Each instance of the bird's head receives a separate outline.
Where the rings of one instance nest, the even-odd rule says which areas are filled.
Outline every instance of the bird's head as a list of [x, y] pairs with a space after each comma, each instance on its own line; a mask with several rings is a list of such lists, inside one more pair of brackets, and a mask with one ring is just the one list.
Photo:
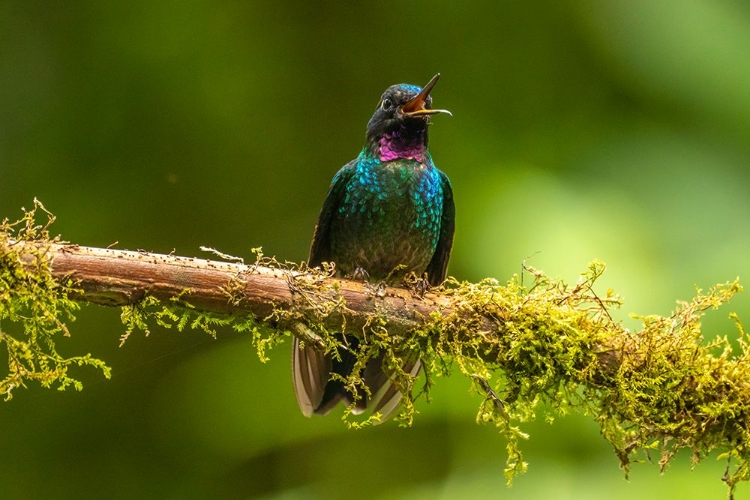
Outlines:
[[369, 147], [384, 160], [399, 158], [411, 158], [416, 150], [420, 149], [425, 150], [427, 143], [427, 126], [432, 115], [440, 113], [452, 114], [448, 111], [441, 109], [432, 109], [432, 100], [430, 93], [440, 77], [439, 72], [422, 88], [418, 86], [407, 84], [399, 84], [389, 87], [383, 94], [374, 113], [367, 126], [367, 142]]

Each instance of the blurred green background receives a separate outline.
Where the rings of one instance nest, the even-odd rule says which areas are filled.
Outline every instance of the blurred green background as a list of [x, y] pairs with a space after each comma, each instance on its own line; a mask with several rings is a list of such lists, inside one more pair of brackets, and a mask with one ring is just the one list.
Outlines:
[[[200, 244], [245, 257], [255, 245], [282, 259], [305, 260], [315, 220], [333, 173], [361, 149], [365, 126], [384, 88], [398, 82], [425, 84], [438, 70], [444, 77], [433, 93], [435, 105], [452, 110], [454, 117], [437, 116], [431, 131], [432, 156], [453, 182], [458, 215], [450, 274], [469, 281], [492, 275], [504, 281], [521, 270], [522, 261], [572, 282], [594, 257], [609, 264], [600, 288], [613, 287], [626, 298], [622, 320], [637, 328], [628, 312], [667, 314], [698, 287], [750, 276], [750, 169], [750, 4], [737, 0], [631, 0], [328, 3], [196, 1], [134, 2], [1, 0], [0, 5], [0, 217], [16, 217], [38, 197], [58, 218], [54, 231], [78, 244], [200, 255]], [[73, 326], [74, 337], [59, 340], [62, 353], [91, 352], [114, 367], [111, 382], [82, 369], [85, 391], [60, 393], [31, 387], [0, 406], [0, 489], [3, 497], [100, 498], [555, 498], [724, 498], [723, 463], [711, 457], [691, 472], [688, 455], [680, 455], [663, 477], [654, 463], [637, 464], [626, 482], [614, 455], [590, 419], [580, 415], [526, 425], [529, 471], [508, 490], [502, 477], [505, 444], [494, 429], [473, 423], [479, 399], [459, 375], [440, 381], [410, 430], [392, 424], [348, 432], [337, 417], [306, 419], [297, 410], [291, 385], [288, 344], [277, 349], [265, 366], [258, 361], [248, 337], [223, 329], [215, 341], [203, 335], [153, 329], [150, 336], [134, 335], [121, 349], [118, 311], [86, 305]], [[742, 295], [727, 308], [708, 316], [705, 334], [734, 334], [729, 311], [750, 319], [750, 300]], [[750, 498], [750, 486], [740, 485], [737, 498]]]

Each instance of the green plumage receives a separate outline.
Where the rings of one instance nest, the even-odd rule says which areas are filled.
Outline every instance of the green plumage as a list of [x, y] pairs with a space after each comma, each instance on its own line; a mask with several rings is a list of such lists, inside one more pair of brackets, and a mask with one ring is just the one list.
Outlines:
[[[325, 261], [336, 263], [340, 272], [348, 276], [357, 269], [365, 270], [372, 279], [381, 280], [389, 276], [394, 281], [410, 272], [420, 275], [427, 271], [431, 284], [442, 282], [452, 239], [453, 223], [452, 195], [449, 180], [433, 164], [428, 153], [422, 163], [412, 159], [397, 159], [385, 162], [371, 157], [365, 149], [358, 158], [341, 169], [334, 179], [320, 217], [311, 251], [310, 266], [316, 266]], [[446, 198], [448, 209], [444, 209]]]

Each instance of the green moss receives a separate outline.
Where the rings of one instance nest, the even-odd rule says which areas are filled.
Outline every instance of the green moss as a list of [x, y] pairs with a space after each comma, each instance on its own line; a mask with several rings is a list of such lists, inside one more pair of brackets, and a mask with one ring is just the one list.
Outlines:
[[[55, 219], [36, 199], [33, 209], [25, 213], [23, 218], [13, 223], [6, 219], [0, 223], [0, 344], [7, 352], [8, 365], [0, 384], [0, 391], [7, 400], [11, 399], [14, 390], [32, 381], [44, 387], [55, 387], [61, 391], [71, 386], [80, 391], [83, 384], [69, 374], [69, 367], [87, 365], [100, 369], [106, 378], [110, 378], [110, 370], [104, 362], [89, 355], [66, 357], [58, 352], [56, 343], [60, 336], [70, 336], [66, 323], [74, 320], [74, 314], [81, 306], [69, 297], [76, 291], [74, 284], [67, 280], [54, 280], [49, 269], [48, 245], [56, 240], [49, 239], [48, 227]], [[14, 334], [9, 333], [3, 326], [13, 322], [19, 326]], [[43, 224], [38, 224], [36, 218], [47, 218]]]
[[[573, 286], [526, 267], [527, 284], [518, 276], [503, 284], [491, 278], [476, 284], [449, 279], [436, 293], [448, 302], [413, 329], [395, 328], [384, 311], [377, 309], [355, 328], [347, 324], [348, 309], [336, 280], [327, 280], [333, 269], [317, 271], [267, 258], [257, 248], [255, 264], [281, 269], [296, 300], [294, 307], [278, 307], [267, 318], [220, 316], [192, 309], [187, 290], [166, 303], [150, 297], [121, 310], [126, 330], [122, 342], [136, 329], [148, 333], [150, 323], [165, 328], [202, 330], [214, 336], [219, 326], [251, 334], [261, 360], [268, 360], [269, 350], [293, 334], [336, 357], [341, 345], [340, 331], [360, 338], [354, 371], [342, 381], [355, 393], [367, 390], [359, 372], [370, 360], [381, 357], [395, 384], [405, 396], [398, 422], [410, 426], [416, 414], [414, 398], [427, 397], [435, 379], [459, 371], [483, 398], [477, 413], [477, 422], [496, 426], [506, 439], [508, 481], [528, 467], [522, 457], [523, 424], [541, 415], [549, 422], [574, 410], [591, 416], [614, 448], [626, 475], [631, 462], [658, 452], [662, 471], [680, 449], [689, 449], [696, 463], [715, 450], [728, 462], [725, 478], [732, 495], [737, 482], [750, 479], [750, 338], [735, 314], [736, 343], [726, 336], [704, 340], [700, 322], [705, 312], [727, 303], [742, 288], [735, 280], [698, 293], [692, 301], [681, 303], [670, 316], [640, 316], [643, 327], [631, 332], [612, 319], [608, 310], [621, 306], [621, 300], [612, 290], [599, 295], [593, 287], [604, 271], [604, 263], [594, 261]], [[8, 400], [14, 389], [34, 380], [46, 387], [81, 387], [67, 372], [71, 364], [96, 366], [109, 376], [109, 368], [89, 355], [65, 358], [57, 353], [55, 341], [69, 333], [66, 326], [79, 306], [68, 297], [76, 292], [75, 283], [51, 278], [47, 253], [51, 241], [47, 229], [53, 219], [38, 203], [18, 222], [4, 221], [0, 227], [0, 341], [8, 350], [8, 371], [0, 386]], [[243, 302], [244, 278], [238, 274], [222, 289], [230, 304]], [[421, 358], [425, 375], [423, 385], [402, 369], [407, 359]], [[356, 428], [379, 421], [377, 413], [361, 420], [352, 415], [353, 405], [343, 415], [348, 426]], [[17, 322], [22, 333], [12, 336], [1, 327]], [[41, 226], [34, 221], [44, 214], [49, 219]]]
[[[394, 372], [394, 382], [406, 396], [399, 420], [406, 426], [414, 420], [414, 394], [427, 394], [434, 378], [458, 370], [483, 397], [476, 422], [494, 424], [507, 439], [506, 477], [512, 482], [514, 475], [527, 469], [519, 446], [527, 436], [521, 426], [542, 413], [548, 422], [575, 410], [590, 415], [600, 424], [602, 435], [612, 444], [626, 474], [631, 463], [655, 450], [660, 456], [660, 466], [664, 469], [679, 449], [690, 449], [696, 462], [717, 449], [735, 464], [724, 477], [732, 493], [737, 482], [749, 479], [748, 459], [750, 404], [750, 340], [736, 317], [739, 352], [735, 352], [726, 336], [704, 341], [700, 322], [705, 312], [723, 305], [742, 289], [737, 281], [719, 285], [705, 292], [698, 290], [694, 300], [680, 304], [670, 316], [644, 316], [641, 331], [631, 332], [612, 319], [609, 310], [621, 306], [622, 301], [611, 289], [600, 295], [593, 287], [606, 268], [596, 260], [572, 286], [532, 269], [525, 270], [533, 279], [527, 287], [518, 276], [503, 285], [491, 278], [476, 284], [450, 279], [438, 293], [450, 299], [450, 307], [432, 314], [423, 325], [402, 335], [389, 334], [384, 316], [372, 316], [363, 330], [347, 332], [362, 337], [356, 365], [361, 367], [378, 354], [384, 354], [386, 366]], [[334, 353], [335, 341], [322, 325], [328, 316], [339, 314], [344, 306], [335, 292], [324, 285], [306, 288], [307, 300], [315, 304], [301, 311], [285, 311], [287, 320], [305, 321], [321, 344]], [[426, 372], [426, 383], [421, 388], [401, 369], [404, 356], [420, 355]], [[356, 370], [344, 382], [352, 388], [364, 386]], [[352, 420], [348, 411], [344, 416], [352, 427], [364, 424]], [[347, 331], [345, 323], [335, 331]]]
[[614, 447], [625, 472], [640, 451], [659, 450], [662, 471], [680, 448], [690, 449], [696, 462], [714, 450], [729, 450], [724, 457], [735, 460], [737, 467], [724, 478], [733, 493], [736, 482], [748, 479], [750, 396], [750, 342], [737, 318], [739, 352], [735, 353], [726, 336], [704, 342], [700, 321], [704, 313], [729, 301], [741, 288], [737, 281], [716, 286], [707, 292], [699, 290], [694, 300], [681, 304], [670, 317], [643, 316], [643, 329], [632, 333], [610, 318], [608, 308], [620, 306], [621, 300], [611, 291], [601, 298], [592, 287], [604, 270], [603, 263], [593, 262], [574, 287], [530, 269], [535, 278], [528, 291], [517, 278], [502, 286], [492, 279], [477, 284], [449, 281], [443, 294], [454, 298], [455, 310], [448, 316], [435, 314], [423, 331], [425, 365], [432, 371], [444, 372], [444, 361], [449, 358], [484, 397], [476, 421], [495, 424], [508, 440], [507, 479], [526, 469], [518, 445], [526, 437], [517, 425], [535, 418], [543, 405], [548, 420], [575, 410], [592, 415], [599, 424], [603, 435]]

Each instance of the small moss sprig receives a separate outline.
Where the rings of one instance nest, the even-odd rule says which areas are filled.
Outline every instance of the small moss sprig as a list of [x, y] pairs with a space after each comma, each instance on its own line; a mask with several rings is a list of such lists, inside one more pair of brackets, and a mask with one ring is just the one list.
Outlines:
[[[55, 219], [36, 198], [33, 209], [25, 211], [23, 218], [12, 222], [5, 218], [0, 224], [0, 346], [6, 350], [8, 362], [7, 371], [0, 382], [0, 391], [7, 400], [11, 399], [14, 389], [25, 386], [31, 380], [46, 388], [55, 387], [61, 391], [71, 386], [81, 391], [82, 383], [69, 374], [70, 366], [91, 366], [100, 369], [106, 378], [110, 378], [110, 368], [102, 361], [89, 355], [65, 357], [58, 352], [56, 339], [70, 334], [66, 323], [75, 320], [74, 314], [81, 306], [70, 297], [76, 293], [75, 285], [69, 280], [54, 279], [50, 271], [49, 244], [57, 242], [58, 238], [50, 238], [48, 229]], [[4, 327], [14, 322], [18, 327], [12, 333]], [[37, 218], [47, 218], [43, 223], [38, 223]], [[31, 247], [24, 243], [35, 243]]]

